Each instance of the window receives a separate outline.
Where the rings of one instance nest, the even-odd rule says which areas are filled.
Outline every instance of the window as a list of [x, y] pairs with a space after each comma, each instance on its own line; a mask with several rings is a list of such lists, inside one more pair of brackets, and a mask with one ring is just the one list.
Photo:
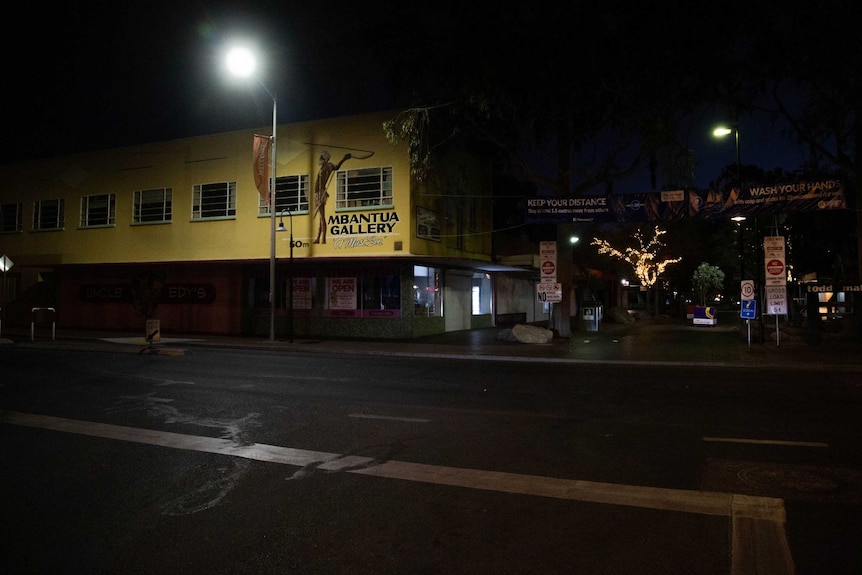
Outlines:
[[363, 317], [400, 317], [401, 303], [400, 289], [401, 285], [400, 276], [396, 273], [386, 274], [382, 273], [375, 275], [368, 275], [361, 278], [360, 291], [360, 298]]
[[328, 277], [326, 281], [326, 300], [324, 304], [324, 313], [326, 317], [354, 318], [401, 318], [401, 280], [399, 270], [388, 267], [371, 267], [357, 270], [355, 275], [348, 270], [341, 271], [338, 276]]
[[338, 171], [336, 182], [336, 210], [349, 209], [365, 207], [391, 207], [393, 203], [392, 176], [392, 167], [381, 167]]
[[479, 273], [474, 273], [472, 280], [472, 314], [476, 315], [491, 314], [491, 309], [492, 292], [491, 285], [491, 279], [489, 274], [481, 272]]
[[172, 216], [172, 188], [163, 188], [161, 189], [140, 190], [134, 192], [133, 207], [133, 223], [158, 223], [171, 222]]
[[414, 314], [418, 316], [435, 317], [442, 317], [442, 303], [440, 295], [440, 269], [422, 266], [414, 266], [414, 282], [413, 286], [414, 300]]
[[22, 230], [22, 203], [10, 203], [8, 204], [0, 204], [0, 233], [5, 233], [18, 232]]
[[[309, 176], [306, 175], [282, 176], [276, 178], [276, 190], [275, 194], [276, 198], [275, 204], [276, 210], [276, 214], [282, 214], [288, 212], [294, 213], [301, 212], [307, 212], [309, 208], [308, 196]], [[259, 216], [270, 215], [269, 205], [259, 196]]]
[[112, 226], [115, 222], [115, 194], [101, 194], [99, 195], [85, 196], [81, 198], [81, 212], [80, 227], [84, 228], [89, 227], [95, 227]]
[[55, 199], [53, 200], [39, 200], [34, 203], [33, 226], [33, 230], [58, 230], [64, 228], [64, 199]]
[[218, 182], [220, 183], [200, 184], [194, 186], [193, 197], [192, 220], [235, 218], [236, 214], [236, 182]]

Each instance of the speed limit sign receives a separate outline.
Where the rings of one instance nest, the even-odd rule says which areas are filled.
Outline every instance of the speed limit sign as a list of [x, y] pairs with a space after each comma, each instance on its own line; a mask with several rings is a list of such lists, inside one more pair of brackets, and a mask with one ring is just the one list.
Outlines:
[[751, 300], [755, 299], [755, 289], [753, 280], [741, 280], [741, 300]]

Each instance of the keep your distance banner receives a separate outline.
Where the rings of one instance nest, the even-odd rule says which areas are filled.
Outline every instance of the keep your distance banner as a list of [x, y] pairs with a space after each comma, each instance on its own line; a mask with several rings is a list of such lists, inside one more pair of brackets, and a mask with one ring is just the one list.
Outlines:
[[846, 198], [842, 182], [835, 180], [803, 182], [749, 188], [741, 190], [734, 188], [726, 193], [713, 191], [683, 190], [603, 196], [592, 196], [573, 198], [536, 197], [526, 199], [525, 223], [532, 224], [598, 222], [634, 223], [675, 220], [687, 218], [731, 218], [737, 216], [751, 217], [778, 213], [846, 209]]

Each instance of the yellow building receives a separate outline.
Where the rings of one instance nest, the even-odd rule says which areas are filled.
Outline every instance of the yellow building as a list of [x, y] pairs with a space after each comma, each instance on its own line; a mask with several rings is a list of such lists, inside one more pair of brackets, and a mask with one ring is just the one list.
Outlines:
[[[58, 328], [143, 331], [146, 317], [159, 318], [162, 333], [267, 334], [274, 306], [278, 335], [400, 338], [493, 325], [492, 272], [502, 269], [492, 264], [490, 163], [465, 152], [437, 159], [435, 175], [420, 185], [411, 176], [407, 145], [392, 145], [385, 139], [382, 125], [392, 114], [379, 113], [278, 126], [275, 215], [286, 231], [272, 234], [270, 208], [255, 186], [252, 147], [255, 133], [269, 135], [268, 129], [233, 132], [0, 166], [0, 254], [14, 265], [4, 273], [2, 305], [5, 325], [30, 325], [35, 308], [53, 308]], [[270, 303], [270, 251], [273, 234], [276, 238], [275, 306]], [[328, 196], [320, 213], [315, 208], [318, 189], [325, 189]]]

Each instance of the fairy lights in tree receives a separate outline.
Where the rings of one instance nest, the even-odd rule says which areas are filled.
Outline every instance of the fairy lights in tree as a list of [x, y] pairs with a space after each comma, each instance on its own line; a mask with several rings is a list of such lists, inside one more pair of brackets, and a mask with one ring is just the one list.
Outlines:
[[594, 238], [590, 245], [598, 245], [598, 253], [608, 255], [623, 260], [631, 265], [635, 274], [643, 286], [651, 288], [669, 265], [679, 262], [683, 258], [658, 259], [658, 252], [664, 245], [658, 238], [667, 232], [655, 226], [652, 239], [646, 241], [640, 229], [633, 235], [638, 244], [638, 247], [627, 247], [622, 251], [613, 247], [605, 240]]

